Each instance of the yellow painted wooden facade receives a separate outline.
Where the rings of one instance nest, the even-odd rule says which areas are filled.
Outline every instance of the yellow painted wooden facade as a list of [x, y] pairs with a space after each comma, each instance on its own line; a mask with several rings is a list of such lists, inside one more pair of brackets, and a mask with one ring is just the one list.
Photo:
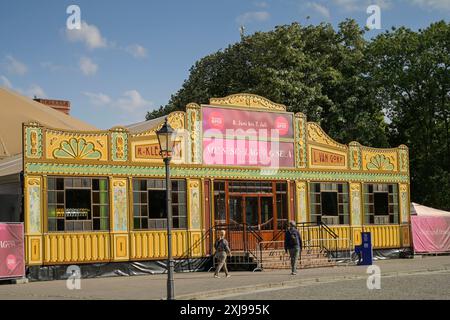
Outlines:
[[[131, 133], [126, 128], [116, 127], [106, 131], [92, 132], [73, 132], [43, 127], [37, 123], [25, 123], [23, 132], [24, 154], [24, 197], [26, 256], [26, 265], [47, 265], [150, 260], [161, 260], [167, 258], [167, 234], [165, 230], [133, 230], [133, 179], [145, 177], [164, 178], [164, 169], [161, 159], [153, 156], [144, 157], [138, 153], [157, 144], [155, 132], [162, 126], [162, 120], [155, 127], [143, 132]], [[410, 247], [409, 176], [408, 150], [406, 146], [392, 149], [377, 149], [364, 147], [356, 142], [345, 145], [339, 144], [326, 135], [318, 124], [307, 122], [304, 114], [296, 114], [294, 118], [295, 138], [295, 168], [282, 168], [274, 177], [258, 176], [260, 168], [208, 166], [202, 165], [201, 105], [189, 104], [184, 112], [174, 112], [168, 116], [169, 124], [178, 131], [177, 140], [181, 148], [171, 166], [172, 177], [186, 180], [187, 229], [173, 231], [173, 257], [204, 257], [207, 253], [207, 244], [203, 237], [208, 228], [206, 214], [212, 222], [213, 179], [272, 180], [291, 181], [295, 187], [288, 192], [295, 205], [289, 205], [289, 214], [298, 222], [306, 222], [310, 219], [308, 190], [310, 182], [333, 181], [346, 182], [349, 186], [350, 223], [346, 225], [334, 225], [329, 227], [339, 236], [338, 248], [347, 249], [350, 242], [353, 246], [361, 242], [360, 232], [371, 231], [375, 249], [382, 249]], [[47, 181], [48, 176], [75, 177], [104, 177], [108, 179], [109, 191], [109, 231], [63, 232], [48, 232]], [[399, 224], [369, 225], [364, 223], [363, 183], [393, 183], [398, 186]], [[239, 94], [223, 98], [211, 99], [210, 104], [225, 107], [256, 110], [270, 112], [284, 112], [286, 107], [254, 95]], [[315, 162], [312, 156], [314, 152], [333, 154], [340, 159], [339, 163], [325, 166]], [[211, 182], [210, 193], [205, 193], [205, 180]], [[209, 198], [208, 207], [204, 202]]]

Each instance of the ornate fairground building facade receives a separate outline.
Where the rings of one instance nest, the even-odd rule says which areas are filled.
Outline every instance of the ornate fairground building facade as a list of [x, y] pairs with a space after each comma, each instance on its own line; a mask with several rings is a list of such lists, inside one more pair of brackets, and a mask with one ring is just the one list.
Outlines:
[[[208, 105], [188, 104], [185, 112], [177, 111], [168, 115], [168, 122], [177, 132], [174, 155], [171, 162], [173, 229], [173, 253], [177, 259], [206, 258], [212, 253], [213, 232], [219, 226], [242, 226], [230, 234], [233, 251], [249, 251], [258, 244], [280, 241], [287, 221], [294, 220], [303, 228], [309, 226], [305, 240], [332, 238], [336, 249], [345, 250], [361, 243], [361, 231], [371, 231], [374, 249], [404, 249], [410, 247], [410, 214], [408, 149], [404, 145], [391, 149], [366, 148], [355, 141], [346, 146], [331, 139], [316, 122], [308, 122], [304, 114], [287, 112], [285, 106], [255, 95], [236, 94], [223, 98], [211, 98]], [[117, 262], [160, 261], [167, 257], [167, 219], [165, 207], [165, 173], [155, 132], [163, 125], [164, 117], [126, 127], [117, 127], [103, 131], [69, 131], [42, 126], [38, 123], [26, 123], [23, 128], [24, 213], [26, 249], [26, 265], [31, 266], [44, 266]], [[326, 232], [319, 234], [321, 225]]]

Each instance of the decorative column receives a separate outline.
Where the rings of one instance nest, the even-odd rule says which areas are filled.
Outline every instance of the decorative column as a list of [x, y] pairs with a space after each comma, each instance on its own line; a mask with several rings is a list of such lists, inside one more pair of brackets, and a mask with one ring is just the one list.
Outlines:
[[[41, 176], [28, 176], [25, 172], [24, 183], [24, 224], [26, 248], [25, 257], [27, 265], [41, 265], [43, 262], [43, 245], [44, 220], [46, 209], [44, 206], [44, 178]], [[24, 162], [30, 161], [43, 158], [43, 134], [41, 125], [38, 123], [30, 122], [23, 127]]]
[[129, 215], [128, 194], [128, 182], [126, 178], [110, 178], [110, 200], [111, 206], [110, 206], [111, 232], [111, 239], [113, 252], [113, 261], [122, 261], [129, 260], [129, 239], [128, 235], [129, 227], [128, 219]]
[[201, 116], [201, 108], [199, 104], [191, 103], [186, 106], [187, 128], [189, 136], [189, 143], [187, 144], [188, 148], [187, 155], [187, 163], [199, 164], [203, 162], [202, 147], [202, 141], [201, 134], [202, 130], [201, 125], [202, 121]]
[[363, 216], [362, 203], [362, 187], [361, 183], [354, 183], [350, 182], [349, 186], [350, 192], [350, 220], [351, 228], [350, 236], [352, 237], [354, 246], [361, 243], [361, 237]]
[[123, 162], [128, 160], [129, 143], [128, 138], [127, 129], [120, 127], [116, 127], [111, 130], [110, 136], [111, 150], [110, 154], [112, 161], [119, 161]]
[[349, 160], [349, 166], [350, 170], [362, 170], [361, 151], [360, 147], [362, 146], [357, 142], [353, 141], [349, 144], [349, 156], [348, 154]]
[[399, 184], [399, 195], [400, 203], [399, 201], [400, 219], [400, 231], [401, 243], [402, 247], [411, 247], [410, 232], [410, 212], [409, 189], [409, 184]]
[[201, 181], [198, 179], [187, 179], [187, 187], [188, 200], [187, 204], [188, 231], [189, 240], [188, 242], [191, 249], [191, 256], [202, 256], [202, 251], [203, 245], [201, 242], [201, 237], [202, 233], [201, 231], [202, 225], [201, 221], [202, 213], [202, 207], [200, 199], [201, 197]]
[[43, 263], [43, 222], [44, 216], [43, 212], [42, 181], [42, 177], [38, 176], [26, 176], [24, 183], [24, 215], [25, 227], [26, 255], [26, 265], [39, 265]]
[[309, 221], [308, 212], [307, 191], [307, 182], [303, 181], [297, 181], [295, 182], [296, 186], [296, 201], [295, 218], [297, 223], [307, 222]]
[[307, 149], [306, 145], [307, 121], [306, 116], [302, 113], [296, 113], [294, 118], [295, 138], [295, 152], [296, 168], [307, 168]]

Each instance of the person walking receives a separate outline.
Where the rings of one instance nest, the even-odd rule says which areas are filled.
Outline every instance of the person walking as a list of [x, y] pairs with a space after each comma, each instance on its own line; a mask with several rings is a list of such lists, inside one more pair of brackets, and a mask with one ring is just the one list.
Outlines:
[[295, 221], [289, 221], [289, 227], [286, 231], [285, 236], [285, 253], [289, 252], [291, 264], [291, 275], [297, 275], [297, 262], [301, 253], [302, 245], [302, 241], [301, 236], [298, 230], [297, 230]]
[[230, 277], [227, 267], [226, 260], [228, 254], [231, 258], [231, 251], [229, 247], [228, 241], [225, 238], [226, 233], [225, 230], [220, 230], [219, 235], [219, 239], [217, 239], [214, 246], [216, 251], [215, 254], [215, 258], [217, 259], [218, 263], [214, 275], [215, 278], [220, 278], [219, 273], [223, 267], [226, 277]]

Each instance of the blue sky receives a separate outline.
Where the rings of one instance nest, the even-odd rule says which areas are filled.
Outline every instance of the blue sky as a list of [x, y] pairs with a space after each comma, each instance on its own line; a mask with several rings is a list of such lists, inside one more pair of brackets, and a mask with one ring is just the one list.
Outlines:
[[[239, 25], [245, 25], [246, 34], [270, 30], [275, 26], [294, 22], [318, 24], [323, 21], [336, 25], [348, 16], [355, 19], [364, 26], [368, 17], [366, 10], [369, 4], [378, 4], [381, 9], [381, 30], [369, 31], [369, 38], [390, 27], [404, 25], [416, 30], [442, 19], [448, 21], [450, 16], [450, 0], [232, 0], [172, 0], [160, 1], [146, 0], [112, 1], [100, 0], [78, 1], [48, 0], [33, 1], [15, 0], [0, 0], [0, 86], [8, 87], [25, 95], [70, 100], [72, 105], [72, 115], [103, 129], [122, 124], [127, 124], [143, 120], [146, 112], [167, 103], [171, 95], [177, 91], [188, 76], [190, 67], [201, 57], [227, 47], [231, 43], [239, 41]], [[81, 8], [82, 29], [74, 32], [66, 29], [67, 7], [73, 3]]]

